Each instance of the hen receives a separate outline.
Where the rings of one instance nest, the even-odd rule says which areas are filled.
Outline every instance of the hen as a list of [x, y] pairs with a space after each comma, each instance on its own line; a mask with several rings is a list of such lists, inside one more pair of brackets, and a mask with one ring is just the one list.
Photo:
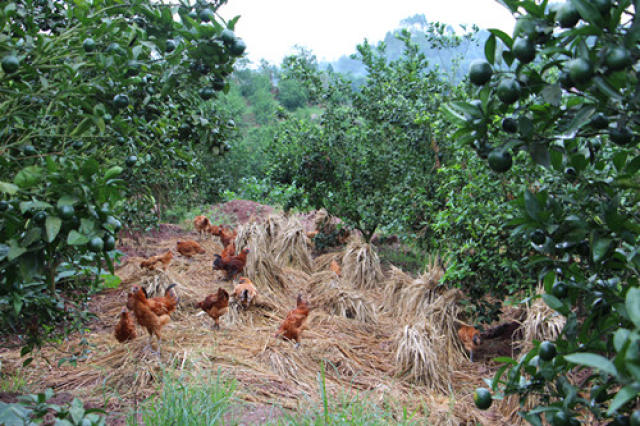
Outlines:
[[224, 270], [226, 273], [226, 279], [228, 280], [232, 279], [239, 273], [244, 269], [247, 260], [247, 256], [249, 252], [249, 248], [244, 248], [239, 255], [235, 256], [231, 256], [223, 257], [222, 255], [214, 254], [215, 258], [213, 264], [213, 270]]
[[127, 302], [127, 308], [133, 311], [138, 322], [142, 327], [146, 328], [149, 334], [149, 348], [151, 345], [153, 336], [155, 333], [158, 344], [158, 355], [160, 352], [160, 345], [161, 337], [160, 332], [161, 328], [169, 322], [170, 318], [169, 314], [174, 311], [178, 301], [173, 288], [176, 284], [172, 284], [167, 289], [164, 297], [159, 297], [148, 300], [146, 292], [143, 288], [137, 286], [133, 286]]
[[235, 300], [239, 301], [246, 310], [249, 307], [257, 295], [257, 291], [253, 283], [249, 279], [245, 277], [241, 277], [238, 284], [234, 288], [233, 295]]
[[339, 264], [338, 264], [336, 260], [332, 260], [329, 267], [331, 271], [333, 271], [336, 275], [340, 277], [341, 275], [341, 268]]
[[211, 225], [210, 221], [209, 220], [206, 216], [200, 215], [195, 217], [193, 221], [194, 227], [198, 232], [201, 239], [207, 232], [208, 232]]
[[219, 318], [228, 311], [229, 301], [229, 295], [227, 291], [220, 287], [216, 294], [210, 294], [202, 301], [197, 303], [196, 306], [208, 314], [215, 322], [214, 328], [220, 329]]
[[466, 325], [462, 325], [458, 330], [458, 335], [464, 346], [467, 351], [469, 351], [470, 357], [470, 361], [473, 362], [474, 360], [474, 352], [481, 347], [482, 343], [482, 338], [480, 332], [475, 328], [471, 326]]
[[137, 336], [137, 332], [134, 324], [133, 319], [130, 315], [126, 307], [123, 307], [120, 315], [120, 319], [115, 328], [114, 335], [118, 342], [123, 343], [127, 341], [135, 339]]
[[219, 235], [223, 246], [226, 247], [236, 238], [237, 234], [236, 230], [226, 229], [222, 226], [220, 226], [220, 231]]
[[297, 306], [294, 310], [290, 311], [275, 335], [276, 339], [281, 336], [286, 339], [296, 341], [295, 347], [299, 348], [301, 335], [303, 330], [307, 328], [306, 321], [311, 308], [307, 302], [303, 300], [301, 294], [298, 294], [297, 299]]
[[162, 255], [151, 256], [147, 259], [143, 260], [140, 264], [140, 268], [145, 268], [149, 270], [155, 270], [156, 264], [161, 261], [162, 265], [162, 268], [165, 272], [167, 267], [173, 258], [173, 253], [169, 250]]
[[190, 258], [191, 257], [196, 254], [202, 254], [206, 252], [197, 242], [190, 240], [185, 241], [177, 241], [176, 244], [177, 251], [182, 255]]

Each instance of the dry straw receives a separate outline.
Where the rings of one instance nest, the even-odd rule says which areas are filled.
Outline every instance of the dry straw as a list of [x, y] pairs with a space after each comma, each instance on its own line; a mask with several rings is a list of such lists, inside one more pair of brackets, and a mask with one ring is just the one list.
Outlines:
[[522, 331], [522, 338], [516, 342], [515, 347], [522, 352], [527, 352], [533, 348], [533, 341], [555, 340], [563, 330], [566, 323], [566, 318], [549, 307], [540, 296], [545, 291], [539, 287], [537, 293], [537, 297], [525, 308], [525, 318], [520, 328]]
[[384, 276], [381, 269], [380, 260], [376, 251], [375, 247], [368, 243], [352, 242], [348, 244], [342, 259], [342, 272], [344, 281], [357, 288], [366, 289], [373, 289], [382, 281]]

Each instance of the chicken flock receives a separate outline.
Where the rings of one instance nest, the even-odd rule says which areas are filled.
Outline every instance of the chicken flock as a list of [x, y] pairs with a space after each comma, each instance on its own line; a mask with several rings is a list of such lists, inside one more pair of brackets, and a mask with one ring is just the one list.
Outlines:
[[[149, 337], [147, 348], [151, 350], [154, 334], [157, 340], [158, 354], [160, 354], [161, 330], [170, 320], [170, 316], [176, 309], [179, 299], [175, 291], [176, 283], [167, 286], [164, 296], [149, 298], [146, 289], [135, 284], [127, 296], [126, 307], [122, 308], [118, 322], [115, 327], [114, 335], [118, 342], [125, 343], [136, 338], [137, 333], [131, 312], [140, 326], [147, 330]], [[226, 280], [234, 280], [245, 268], [249, 249], [245, 248], [236, 254], [234, 241], [237, 235], [236, 231], [224, 225], [213, 225], [206, 216], [198, 216], [192, 221], [201, 238], [208, 236], [219, 236], [224, 248], [220, 254], [214, 254], [213, 271], [224, 271]], [[258, 294], [257, 289], [248, 277], [240, 277], [231, 295], [221, 287], [214, 293], [208, 295], [195, 305], [214, 320], [214, 329], [220, 329], [220, 319], [228, 310], [231, 296], [244, 310], [250, 307]], [[299, 347], [302, 332], [306, 327], [306, 320], [312, 307], [298, 295], [296, 308], [289, 312], [275, 335], [295, 342], [295, 348]], [[160, 265], [164, 272], [173, 259], [173, 252], [169, 249], [166, 253], [150, 257], [142, 261], [139, 266], [144, 269], [155, 270]], [[189, 259], [198, 254], [203, 254], [207, 251], [196, 240], [176, 241], [176, 252]]]
[[[161, 329], [169, 322], [171, 313], [175, 311], [179, 300], [174, 289], [177, 284], [172, 284], [165, 290], [165, 296], [149, 298], [145, 289], [134, 285], [128, 296], [126, 306], [122, 309], [119, 321], [115, 328], [114, 335], [119, 342], [123, 343], [135, 339], [137, 335], [131, 312], [139, 324], [149, 332], [149, 350], [155, 334], [157, 340], [158, 354], [160, 354]], [[233, 281], [244, 269], [250, 249], [244, 248], [237, 255], [234, 241], [238, 233], [225, 225], [214, 225], [206, 216], [198, 216], [192, 221], [201, 238], [210, 235], [219, 237], [224, 248], [220, 254], [214, 254], [213, 271], [224, 271], [225, 279]], [[259, 293], [249, 278], [240, 276], [231, 294], [221, 287], [214, 293], [208, 295], [195, 305], [214, 320], [213, 329], [220, 329], [220, 318], [228, 312], [230, 298], [246, 309], [250, 307]], [[300, 345], [302, 333], [307, 327], [307, 319], [312, 308], [309, 303], [298, 294], [295, 308], [289, 312], [274, 335], [293, 342], [297, 349]], [[478, 330], [471, 326], [463, 325], [458, 329], [458, 336], [464, 347], [469, 352], [472, 361], [483, 340]], [[173, 252], [169, 250], [163, 254], [149, 257], [140, 263], [140, 267], [154, 271], [159, 263], [165, 272], [173, 257]], [[176, 251], [189, 259], [198, 254], [207, 253], [195, 240], [176, 241]], [[328, 268], [341, 277], [341, 268], [334, 259]], [[308, 232], [306, 237], [313, 238], [317, 231]]]

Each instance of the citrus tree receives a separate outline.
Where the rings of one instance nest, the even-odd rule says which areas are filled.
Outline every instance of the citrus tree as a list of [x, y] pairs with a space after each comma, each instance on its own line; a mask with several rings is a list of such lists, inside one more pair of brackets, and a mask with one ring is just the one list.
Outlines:
[[226, 77], [231, 73], [235, 59], [243, 54], [246, 45], [232, 32], [236, 20], [221, 23], [214, 12], [223, 2], [169, 5], [143, 0], [126, 1], [104, 0], [95, 1], [21, 0], [0, 4], [0, 165], [0, 309], [3, 329], [28, 334], [36, 344], [41, 336], [55, 330], [58, 322], [83, 311], [82, 295], [86, 294], [87, 283], [117, 285], [119, 280], [104, 271], [113, 268], [115, 241], [121, 228], [158, 218], [151, 213], [159, 198], [178, 183], [191, 183], [200, 176], [195, 171], [210, 157], [224, 153], [226, 140], [234, 126], [223, 113], [217, 112], [213, 100], [218, 92], [227, 90]]
[[[491, 169], [504, 173], [512, 167], [516, 153], [523, 151], [538, 168], [537, 179], [529, 184], [514, 201], [518, 213], [510, 223], [514, 235], [529, 240], [533, 253], [528, 260], [543, 266], [544, 302], [567, 319], [564, 329], [555, 342], [535, 342], [534, 349], [500, 369], [490, 384], [499, 395], [517, 394], [522, 404], [533, 398], [533, 410], [522, 410], [521, 415], [532, 424], [575, 424], [609, 418], [616, 424], [640, 424], [638, 397], [640, 393], [640, 291], [638, 284], [640, 222], [638, 216], [640, 158], [637, 137], [640, 129], [638, 70], [640, 30], [639, 1], [573, 0], [560, 4], [528, 0], [502, 0], [503, 4], [518, 18], [512, 35], [494, 29], [485, 45], [486, 59], [471, 64], [468, 77], [475, 86], [474, 101], [450, 104], [446, 109], [461, 129], [454, 135], [486, 158]], [[578, 381], [576, 373], [584, 370]]]

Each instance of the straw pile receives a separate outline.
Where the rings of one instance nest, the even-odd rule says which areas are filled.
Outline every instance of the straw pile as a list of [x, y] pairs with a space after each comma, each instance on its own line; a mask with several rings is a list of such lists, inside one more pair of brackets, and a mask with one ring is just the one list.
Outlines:
[[384, 276], [381, 269], [380, 260], [374, 247], [370, 244], [359, 242], [351, 242], [347, 247], [342, 259], [343, 271], [344, 280], [357, 288], [366, 289], [373, 289], [382, 281]]
[[[301, 242], [298, 220], [284, 217], [273, 217], [262, 223], [253, 222], [239, 227], [235, 243], [238, 250], [249, 246], [250, 252], [244, 273], [254, 282], [258, 291], [254, 304], [246, 310], [232, 299], [228, 313], [221, 318], [221, 330], [212, 331], [212, 319], [195, 307], [195, 303], [221, 287], [232, 293], [233, 283], [223, 281], [211, 268], [211, 257], [223, 249], [214, 239], [201, 241], [207, 253], [188, 260], [176, 255], [167, 272], [142, 270], [132, 261], [116, 271], [123, 280], [120, 288], [103, 292], [93, 297], [92, 306], [98, 318], [86, 335], [73, 337], [57, 347], [45, 349], [22, 373], [30, 387], [71, 391], [101, 405], [107, 394], [113, 401], [110, 409], [124, 412], [156, 391], [163, 375], [172, 370], [189, 371], [192, 378], [207, 375], [219, 369], [237, 380], [240, 398], [253, 403], [276, 404], [286, 409], [299, 410], [303, 398], [316, 403], [320, 400], [316, 377], [322, 362], [326, 364], [327, 394], [358, 391], [380, 404], [404, 407], [427, 417], [432, 424], [493, 423], [496, 413], [476, 411], [470, 396], [474, 388], [482, 383], [481, 379], [492, 375], [484, 364], [457, 362], [461, 357], [455, 336], [455, 321], [458, 314], [458, 292], [438, 288], [438, 270], [432, 268], [416, 279], [394, 268], [387, 275], [386, 284], [375, 249], [367, 244], [353, 242], [342, 252], [332, 253], [313, 259]], [[151, 295], [162, 295], [170, 283], [176, 283], [180, 302], [168, 325], [162, 331], [161, 357], [144, 350], [148, 340], [146, 332], [138, 326], [138, 339], [126, 344], [118, 344], [111, 333], [132, 284], [143, 285]], [[294, 308], [298, 292], [314, 304], [299, 350], [288, 341], [274, 339], [273, 335], [287, 313]], [[91, 346], [91, 353], [76, 365], [55, 366], [61, 357], [77, 352], [83, 337]], [[18, 349], [1, 349], [3, 371], [17, 371], [22, 361]], [[148, 251], [158, 252], [175, 247], [176, 240], [195, 237], [183, 234], [155, 243]], [[341, 276], [328, 269], [332, 259], [342, 264]]]
[[555, 340], [561, 333], [566, 323], [566, 318], [549, 307], [540, 296], [545, 291], [540, 288], [536, 291], [538, 296], [525, 308], [525, 318], [520, 328], [522, 331], [522, 337], [519, 341], [515, 342], [515, 347], [522, 352], [527, 352], [533, 348], [533, 340], [543, 341], [546, 340]]

